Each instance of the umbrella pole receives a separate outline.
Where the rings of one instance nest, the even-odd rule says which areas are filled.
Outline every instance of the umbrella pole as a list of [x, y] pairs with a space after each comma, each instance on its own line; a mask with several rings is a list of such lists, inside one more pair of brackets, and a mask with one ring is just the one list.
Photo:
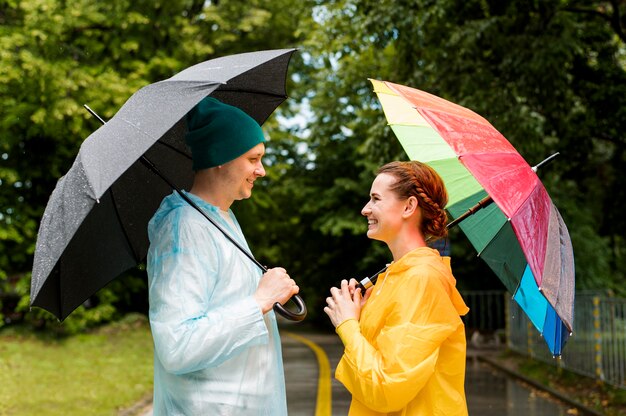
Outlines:
[[493, 199], [488, 195], [477, 203], [477, 204], [471, 207], [463, 214], [451, 222], [447, 224], [446, 228], [450, 229], [470, 216], [474, 214], [478, 211], [488, 206], [493, 203]]
[[[478, 203], [471, 207], [459, 217], [447, 224], [446, 228], [449, 229], [455, 226], [470, 216], [494, 202], [491, 196], [487, 195], [485, 198], [481, 199]], [[370, 287], [372, 287], [376, 282], [379, 275], [387, 270], [387, 266], [382, 269], [370, 277], [363, 278], [356, 287], [360, 287], [363, 293]], [[538, 169], [538, 168], [551, 161], [560, 153], [556, 152], [533, 167], [531, 168], [535, 173]]]
[[[215, 221], [211, 218], [190, 198], [177, 186], [164, 175], [158, 169], [152, 162], [142, 155], [140, 158], [141, 163], [158, 176], [164, 181], [174, 190], [191, 206], [196, 210], [214, 226], [248, 258], [265, 273], [269, 270], [252, 256], [253, 255], [236, 241], [232, 236]], [[298, 308], [297, 314], [286, 309], [278, 302], [274, 304], [274, 309], [283, 316], [288, 319], [295, 321], [300, 321], [304, 319], [307, 313], [306, 307], [302, 299], [298, 295], [294, 295], [292, 299]], [[84, 104], [84, 107], [104, 125], [106, 122], [98, 115], [88, 105]]]
[[[269, 270], [263, 265], [247, 250], [242, 246], [224, 229], [214, 220], [205, 213], [189, 196], [184, 193], [158, 170], [154, 164], [144, 156], [141, 156], [140, 162], [163, 180], [173, 189], [191, 206], [196, 210], [214, 226], [249, 259], [265, 273]], [[306, 317], [307, 311], [305, 304], [299, 295], [294, 295], [292, 299], [299, 309], [297, 313], [292, 312], [284, 308], [280, 303], [276, 302], [273, 308], [284, 317], [293, 321], [301, 321]]]
[[141, 156], [140, 160], [142, 164], [162, 179], [186, 201], [190, 205], [202, 215], [213, 225], [232, 243], [247, 257], [265, 273], [269, 270], [264, 266], [257, 260], [242, 246], [232, 237], [214, 220], [210, 217], [190, 198], [179, 188], [169, 180], [166, 176], [162, 174], [152, 162], [144, 156]]

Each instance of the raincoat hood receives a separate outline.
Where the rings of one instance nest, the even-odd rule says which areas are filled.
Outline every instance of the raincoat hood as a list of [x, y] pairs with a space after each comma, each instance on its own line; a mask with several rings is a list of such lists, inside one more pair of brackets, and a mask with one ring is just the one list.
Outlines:
[[461, 317], [467, 314], [469, 310], [456, 287], [456, 280], [453, 276], [451, 268], [451, 258], [448, 256], [441, 256], [437, 250], [426, 247], [420, 247], [406, 254], [399, 260], [391, 264], [388, 269], [392, 273], [403, 273], [413, 267], [423, 267], [427, 266], [435, 268], [439, 273], [439, 277], [452, 303]]
[[[187, 209], [191, 205], [175, 192], [165, 198], [164, 198], [159, 208], [150, 221], [148, 225], [148, 229], [151, 241], [153, 233], [157, 231], [165, 222], [167, 217], [175, 210], [181, 208]], [[206, 203], [191, 193], [183, 191], [195, 202], [202, 201], [202, 209], [206, 211], [212, 211], [217, 213], [216, 207]]]

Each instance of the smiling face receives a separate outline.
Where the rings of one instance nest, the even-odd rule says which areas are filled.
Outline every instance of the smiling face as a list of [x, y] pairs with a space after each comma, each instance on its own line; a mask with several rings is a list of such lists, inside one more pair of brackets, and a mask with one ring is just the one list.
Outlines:
[[396, 237], [400, 230], [403, 222], [402, 215], [405, 209], [406, 201], [399, 199], [396, 193], [389, 188], [396, 182], [396, 178], [389, 174], [382, 173], [377, 176], [373, 182], [370, 193], [370, 199], [360, 213], [367, 218], [368, 224], [368, 229], [367, 234], [368, 238], [374, 239], [388, 243]]
[[231, 201], [246, 199], [251, 196], [254, 182], [257, 178], [265, 176], [266, 173], [262, 163], [262, 158], [265, 153], [265, 147], [263, 143], [259, 143], [244, 154], [225, 164], [220, 168], [223, 181], [222, 189], [227, 193], [228, 197], [227, 199]]

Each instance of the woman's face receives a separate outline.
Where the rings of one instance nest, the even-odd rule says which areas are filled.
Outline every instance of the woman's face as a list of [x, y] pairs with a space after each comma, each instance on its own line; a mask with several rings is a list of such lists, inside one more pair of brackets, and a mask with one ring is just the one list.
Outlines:
[[405, 201], [400, 199], [390, 188], [396, 181], [395, 177], [386, 173], [382, 173], [377, 176], [373, 182], [370, 193], [370, 200], [364, 207], [360, 213], [367, 218], [368, 224], [368, 229], [367, 234], [368, 238], [382, 241], [388, 243], [393, 240], [400, 230], [402, 223], [402, 214], [405, 208]]

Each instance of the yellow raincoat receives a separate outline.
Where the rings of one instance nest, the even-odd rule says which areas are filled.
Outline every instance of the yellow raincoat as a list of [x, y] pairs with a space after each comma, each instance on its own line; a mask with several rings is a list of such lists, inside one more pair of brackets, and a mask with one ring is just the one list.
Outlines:
[[353, 396], [349, 416], [409, 415], [414, 416], [464, 416], [468, 414], [464, 390], [466, 347], [465, 331], [460, 315], [465, 315], [469, 311], [455, 286], [456, 282], [451, 272], [448, 257], [441, 257], [437, 251], [426, 247], [420, 247], [408, 253], [388, 268], [385, 276], [380, 276], [367, 303], [361, 313], [360, 322], [354, 319], [346, 320], [338, 326], [337, 331], [346, 349], [336, 371], [336, 378], [345, 385]]

